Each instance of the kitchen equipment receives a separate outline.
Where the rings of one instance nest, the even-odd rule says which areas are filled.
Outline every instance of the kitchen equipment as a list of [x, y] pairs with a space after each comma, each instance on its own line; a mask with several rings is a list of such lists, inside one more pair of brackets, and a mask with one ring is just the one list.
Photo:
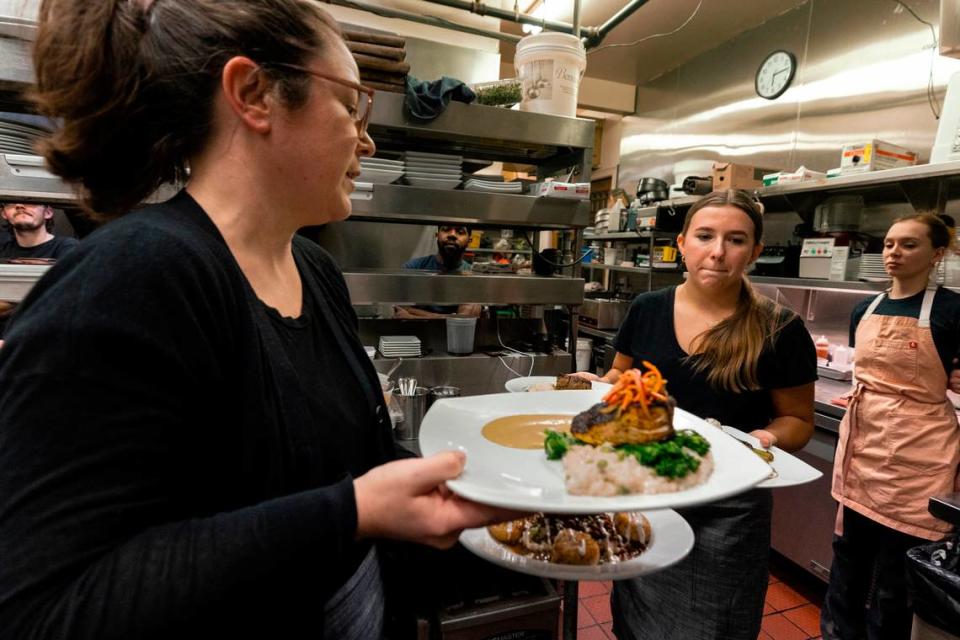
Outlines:
[[461, 389], [458, 387], [446, 385], [431, 387], [428, 404], [428, 408], [436, 401], [444, 398], [457, 397], [461, 396]]
[[[424, 387], [416, 387], [411, 394], [400, 393], [401, 389], [394, 390], [393, 397], [398, 404], [403, 416], [402, 420], [396, 425], [395, 438], [401, 440], [416, 440], [419, 436], [420, 425], [427, 409], [428, 398], [430, 390]], [[400, 379], [401, 383], [406, 379]]]
[[832, 261], [834, 256], [835, 238], [808, 238], [803, 241], [799, 261], [799, 274], [800, 278], [830, 279]]
[[669, 186], [666, 181], [660, 179], [647, 177], [649, 178], [641, 178], [638, 184], [636, 196], [641, 205], [646, 205], [654, 202], [669, 199]]
[[960, 71], [951, 76], [947, 87], [934, 145], [931, 152], [930, 159], [931, 164], [951, 161], [960, 159]]
[[684, 179], [680, 190], [689, 195], [707, 195], [712, 189], [712, 176], [708, 177], [702, 177], [692, 176]]
[[860, 225], [860, 219], [864, 204], [864, 197], [857, 195], [839, 195], [828, 198], [815, 209], [813, 229], [818, 232], [823, 233], [857, 231]]
[[580, 307], [579, 314], [580, 322], [587, 326], [598, 329], [615, 329], [619, 327], [630, 306], [630, 302], [615, 299], [599, 298], [593, 299], [587, 298]]
[[759, 276], [786, 277], [798, 277], [800, 245], [797, 245], [777, 245], [765, 246], [760, 255], [754, 264], [754, 273]]

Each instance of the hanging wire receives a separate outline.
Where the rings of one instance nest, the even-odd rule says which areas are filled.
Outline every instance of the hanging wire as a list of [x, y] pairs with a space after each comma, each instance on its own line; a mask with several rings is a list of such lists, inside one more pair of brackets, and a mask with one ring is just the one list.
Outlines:
[[922, 24], [926, 25], [930, 29], [933, 40], [927, 87], [926, 91], [928, 103], [935, 118], [939, 120], [941, 113], [941, 107], [937, 101], [934, 85], [934, 67], [938, 52], [939, 43], [936, 28], [933, 24], [921, 18], [911, 7], [901, 0], [892, 0], [897, 4], [907, 11], [915, 19]]
[[699, 0], [697, 6], [688, 18], [678, 27], [672, 31], [650, 35], [629, 43], [617, 43], [604, 45], [587, 51], [587, 56], [602, 50], [618, 47], [632, 47], [652, 39], [673, 35], [677, 33], [687, 26], [698, 14], [703, 3], [703, 0]]

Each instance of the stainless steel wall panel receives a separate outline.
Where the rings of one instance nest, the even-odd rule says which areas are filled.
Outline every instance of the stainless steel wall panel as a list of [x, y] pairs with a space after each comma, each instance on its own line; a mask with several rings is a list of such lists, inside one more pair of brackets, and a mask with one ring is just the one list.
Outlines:
[[[654, 176], [673, 182], [673, 164], [690, 159], [736, 161], [763, 167], [790, 169], [803, 165], [821, 172], [839, 165], [841, 144], [863, 139], [878, 138], [916, 150], [925, 162], [938, 127], [926, 98], [933, 42], [931, 32], [895, 3], [872, 0], [812, 0], [693, 59], [661, 77], [639, 87], [637, 115], [624, 119], [619, 186], [632, 192], [639, 177]], [[798, 71], [791, 87], [779, 98], [770, 102], [755, 95], [754, 75], [762, 60], [775, 49], [788, 49], [797, 57]], [[960, 70], [960, 61], [937, 56], [933, 69], [935, 97], [941, 102], [950, 73]], [[924, 20], [937, 24], [939, 4], [938, 0], [916, 0], [910, 4]]]

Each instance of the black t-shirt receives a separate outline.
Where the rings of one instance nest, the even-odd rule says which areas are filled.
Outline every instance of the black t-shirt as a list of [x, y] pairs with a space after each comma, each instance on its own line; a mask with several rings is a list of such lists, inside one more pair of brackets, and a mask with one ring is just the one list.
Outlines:
[[65, 236], [54, 236], [53, 238], [39, 245], [31, 247], [21, 247], [16, 241], [15, 237], [11, 237], [0, 245], [0, 258], [39, 258], [58, 259], [76, 247], [79, 242], [76, 238]]
[[[952, 359], [960, 354], [960, 294], [940, 286], [935, 295], [931, 310], [930, 325], [933, 339], [945, 370], [948, 374], [956, 366], [952, 364]], [[895, 300], [885, 296], [873, 313], [879, 315], [919, 318], [924, 290], [912, 296]], [[849, 345], [855, 347], [855, 333], [861, 319], [875, 296], [870, 296], [858, 304], [852, 312], [849, 334]]]
[[747, 431], [766, 427], [774, 416], [769, 390], [798, 386], [817, 380], [815, 347], [801, 319], [785, 308], [782, 312], [792, 317], [782, 328], [762, 352], [757, 366], [761, 390], [736, 393], [712, 387], [707, 380], [706, 372], [695, 372], [693, 366], [698, 356], [688, 357], [677, 342], [673, 315], [676, 286], [641, 294], [635, 298], [614, 341], [617, 351], [633, 358], [636, 367], [645, 359], [658, 367], [668, 383], [667, 388], [682, 409], [704, 418], [714, 418], [725, 424]]

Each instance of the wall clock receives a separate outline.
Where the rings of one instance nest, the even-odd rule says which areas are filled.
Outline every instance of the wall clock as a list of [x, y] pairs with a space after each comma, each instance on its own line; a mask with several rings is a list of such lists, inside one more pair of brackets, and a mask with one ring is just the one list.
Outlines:
[[769, 100], [775, 99], [784, 93], [790, 85], [794, 77], [796, 69], [796, 60], [793, 54], [784, 50], [778, 50], [771, 53], [761, 64], [756, 74], [755, 83], [755, 88], [758, 95]]

